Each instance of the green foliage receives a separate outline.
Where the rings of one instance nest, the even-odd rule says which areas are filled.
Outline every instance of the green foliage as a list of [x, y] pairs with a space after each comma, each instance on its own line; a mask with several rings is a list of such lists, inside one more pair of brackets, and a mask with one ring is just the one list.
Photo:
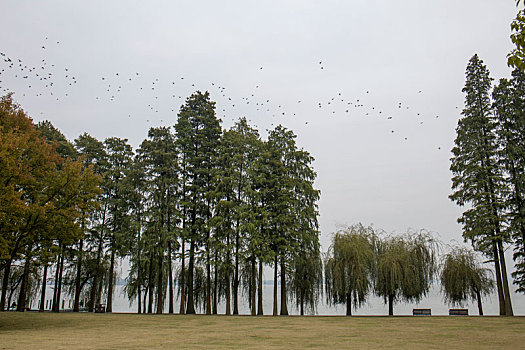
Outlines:
[[[509, 67], [517, 68], [521, 70], [525, 70], [525, 10], [519, 10], [517, 14], [510, 27], [512, 32], [510, 38], [515, 47], [507, 56], [507, 62]], [[521, 0], [516, 0], [516, 6], [520, 6]]]
[[491, 272], [488, 268], [483, 268], [472, 251], [462, 248], [456, 248], [444, 256], [442, 266], [440, 277], [442, 290], [446, 301], [455, 305], [461, 305], [469, 299], [475, 301], [482, 295], [487, 295], [494, 291], [494, 282], [491, 276]]
[[383, 297], [385, 303], [388, 301], [394, 302], [402, 300], [410, 302], [414, 301], [419, 302], [422, 297], [426, 295], [432, 283], [437, 269], [436, 256], [437, 244], [430, 234], [424, 231], [415, 233], [408, 233], [403, 236], [396, 236], [378, 240], [376, 244], [377, 254], [375, 287], [375, 293], [379, 296]]
[[489, 253], [494, 239], [506, 239], [500, 231], [500, 216], [504, 206], [502, 195], [505, 185], [502, 172], [498, 164], [498, 145], [495, 132], [496, 126], [492, 111], [490, 97], [491, 81], [488, 70], [478, 56], [474, 54], [467, 67], [467, 80], [463, 90], [466, 94], [463, 115], [458, 124], [451, 167], [453, 176], [451, 185], [455, 192], [449, 197], [460, 206], [470, 205], [469, 209], [465, 210], [458, 222], [463, 224], [463, 238], [471, 241], [476, 249]]
[[514, 259], [516, 263], [516, 269], [513, 274], [514, 282], [518, 287], [518, 291], [525, 292], [525, 171], [525, 134], [522, 130], [525, 130], [525, 73], [519, 69], [512, 71], [512, 76], [510, 80], [502, 79], [494, 89], [492, 96], [495, 116], [497, 121], [497, 136], [500, 147], [499, 152], [500, 167], [504, 170], [508, 189], [504, 192], [505, 206], [504, 216], [506, 225], [506, 232], [514, 239]]
[[373, 284], [374, 270], [376, 257], [375, 254], [375, 247], [376, 235], [372, 227], [366, 227], [361, 224], [357, 224], [348, 227], [344, 227], [338, 231], [333, 235], [332, 240], [325, 262], [325, 279], [326, 299], [329, 304], [345, 304], [350, 301], [355, 308], [364, 304]]

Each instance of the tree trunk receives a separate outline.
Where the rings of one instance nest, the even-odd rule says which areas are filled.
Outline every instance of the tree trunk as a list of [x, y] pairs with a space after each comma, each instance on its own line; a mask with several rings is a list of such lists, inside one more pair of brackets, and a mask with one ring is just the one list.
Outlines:
[[23, 273], [21, 285], [19, 293], [17, 309], [17, 311], [22, 312], [26, 311], [27, 297], [27, 289], [29, 274], [30, 265], [31, 261], [31, 257], [30, 256], [26, 256]]
[[194, 287], [194, 261], [195, 243], [193, 237], [190, 241], [189, 263], [188, 270], [188, 278], [187, 305], [186, 314], [195, 314], [194, 297], [193, 289]]
[[56, 309], [55, 312], [59, 312], [60, 310], [61, 295], [62, 287], [63, 272], [64, 264], [64, 245], [62, 245], [61, 250], [60, 262], [58, 278], [58, 285], [57, 296], [56, 301], [57, 301], [56, 305]]
[[226, 307], [225, 314], [227, 315], [231, 315], [231, 289], [230, 268], [231, 264], [230, 255], [230, 236], [228, 233], [227, 238], [227, 254], [226, 261], [227, 265], [226, 274]]
[[500, 268], [499, 256], [496, 242], [494, 240], [493, 245], [493, 255], [495, 268], [496, 280], [497, 289], [499, 302], [499, 312], [500, 316], [504, 316], [506, 311], [506, 309], [505, 304], [506, 304], [503, 290], [501, 273]]
[[107, 293], [107, 299], [106, 312], [111, 313], [112, 311], [112, 307], [113, 293], [115, 276], [114, 275], [115, 250], [114, 245], [114, 241], [113, 243], [114, 238], [112, 237], [111, 247], [110, 262], [110, 266], [109, 277]]
[[157, 267], [158, 271], [157, 272], [157, 308], [156, 313], [158, 314], [162, 314], [163, 312], [164, 301], [163, 296], [164, 289], [163, 286], [163, 265], [164, 255], [162, 251], [160, 245], [159, 247], [158, 265]]
[[274, 293], [273, 302], [273, 316], [278, 316], [277, 299], [278, 292], [277, 294], [278, 280], [277, 282], [278, 276], [278, 259], [276, 255], [274, 263], [274, 286], [273, 295]]
[[168, 241], [168, 268], [169, 296], [169, 314], [173, 314], [174, 312], [174, 302], [173, 287], [173, 283], [172, 262], [172, 252], [171, 241]]
[[91, 287], [90, 294], [90, 299], [88, 303], [88, 312], [93, 312], [94, 310], [96, 295], [96, 291], [97, 287], [95, 281], [96, 283], [96, 273], [95, 276], [93, 278], [93, 283]]
[[59, 273], [60, 267], [59, 269], [61, 256], [59, 254], [58, 256], [56, 266], [54, 282], [53, 297], [51, 310], [53, 311], [51, 312], [58, 312], [57, 307], [58, 302], [57, 301], [58, 287]]
[[153, 257], [153, 253], [150, 253], [149, 271], [148, 286], [147, 290], [148, 296], [148, 314], [151, 314], [153, 311], [153, 265], [154, 261]]
[[479, 291], [478, 290], [474, 291], [476, 292], [477, 302], [479, 315], [482, 316], [483, 316], [483, 311], [481, 295]]
[[256, 261], [254, 256], [252, 256], [250, 260], [250, 267], [251, 271], [250, 276], [250, 301], [251, 315], [254, 316], [256, 315], [256, 288], [257, 290], [256, 283], [256, 276], [257, 272], [256, 265]]
[[238, 220], [236, 224], [235, 237], [235, 264], [234, 269], [233, 292], [233, 315], [239, 315], [238, 300], [239, 278], [239, 239], [238, 224]]
[[45, 263], [43, 273], [42, 282], [42, 286], [40, 302], [39, 312], [44, 312], [45, 308], [45, 300], [47, 281], [47, 270], [48, 266], [47, 263]]
[[289, 315], [288, 314], [287, 303], [286, 282], [286, 268], [284, 258], [285, 257], [281, 256], [281, 306], [281, 310], [280, 315], [285, 316]]
[[502, 241], [498, 240], [497, 242], [500, 259], [501, 270], [502, 274], [502, 281], [505, 298], [505, 310], [506, 316], [513, 316], [513, 311], [511, 298], [508, 280], [504, 253]]
[[142, 306], [141, 289], [141, 285], [139, 281], [137, 288], [137, 302], [138, 306], [137, 313], [140, 314], [141, 314], [142, 310]]
[[348, 292], [346, 295], [346, 316], [352, 316], [352, 307], [351, 292]]
[[[2, 283], [2, 290], [0, 304], [0, 311], [4, 311], [6, 310], [6, 302], [8, 286], [9, 282], [10, 272], [12, 261], [12, 259], [9, 259], [6, 264], [6, 265], [4, 269], [4, 273]], [[9, 308], [8, 304], [7, 308]]]
[[[186, 274], [185, 265], [185, 241], [186, 240], [182, 239], [181, 252], [181, 269], [182, 269], [179, 289], [180, 287], [180, 306], [179, 313], [181, 314], [185, 314], [185, 288], [186, 290], [185, 279]], [[183, 222], [183, 226], [184, 228], [184, 224]]]
[[303, 316], [304, 316], [304, 293], [301, 289], [300, 296], [300, 315]]
[[264, 315], [263, 308], [263, 264], [261, 259], [259, 259], [259, 267], [258, 271], [259, 275], [258, 280], [258, 302], [257, 315], [261, 315], [260, 316]]
[[210, 237], [210, 233], [207, 229], [206, 252], [206, 296], [205, 311], [206, 315], [211, 315], [211, 274], [210, 253], [210, 243], [209, 245]]
[[77, 267], [75, 285], [75, 294], [74, 301], [73, 312], [79, 312], [79, 308], [81, 289], [81, 266], [82, 262], [83, 246], [83, 239], [80, 239], [79, 245], [78, 256]]
[[217, 315], [218, 313], [218, 280], [219, 278], [217, 265], [218, 267], [218, 255], [216, 250], [215, 252], [214, 260], [215, 262], [214, 273], [214, 275], [213, 302], [212, 314]]
[[389, 316], [393, 316], [394, 315], [393, 312], [393, 307], [394, 295], [390, 295], [388, 296], [389, 310]]
[[142, 313], [145, 314], [146, 314], [146, 308], [147, 302], [146, 304], [147, 293], [148, 289], [146, 288], [145, 292], [144, 290], [143, 303], [143, 309]]

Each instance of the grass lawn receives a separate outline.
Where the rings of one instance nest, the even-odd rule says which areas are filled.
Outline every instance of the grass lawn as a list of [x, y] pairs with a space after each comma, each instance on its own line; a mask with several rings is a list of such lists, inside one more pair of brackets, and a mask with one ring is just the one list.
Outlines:
[[33, 313], [2, 312], [0, 316], [0, 349], [136, 349], [157, 348], [172, 349], [189, 348], [206, 349], [213, 348], [292, 349], [315, 348], [340, 349], [355, 348], [458, 348], [464, 349], [497, 348], [519, 349], [525, 347], [525, 317], [506, 318], [502, 317], [451, 317], [443, 316], [421, 317], [367, 317], [363, 316], [345, 317], [297, 317], [201, 316], [113, 314]]

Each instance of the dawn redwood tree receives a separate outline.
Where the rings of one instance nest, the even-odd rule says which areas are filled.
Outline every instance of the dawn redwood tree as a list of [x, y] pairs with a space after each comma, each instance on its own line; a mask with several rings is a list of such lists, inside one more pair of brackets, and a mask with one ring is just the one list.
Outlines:
[[455, 248], [444, 256], [440, 275], [441, 287], [446, 301], [455, 305], [461, 305], [466, 301], [471, 300], [477, 302], [479, 315], [483, 315], [482, 299], [482, 295], [489, 295], [494, 289], [494, 282], [491, 276], [491, 271], [481, 266], [473, 251], [462, 248]]
[[112, 137], [105, 140], [105, 145], [107, 154], [108, 168], [105, 174], [105, 184], [104, 188], [106, 192], [108, 200], [107, 206], [109, 217], [107, 235], [107, 240], [110, 257], [110, 266], [108, 283], [107, 288], [107, 295], [106, 312], [112, 312], [112, 308], [115, 274], [115, 260], [117, 255], [120, 254], [123, 241], [123, 224], [128, 211], [126, 198], [123, 195], [126, 191], [122, 188], [125, 183], [124, 181], [127, 169], [129, 169], [132, 163], [133, 154], [131, 146], [127, 143], [127, 139], [121, 139], [116, 137]]
[[466, 72], [467, 78], [463, 92], [465, 92], [465, 107], [456, 129], [455, 145], [452, 150], [453, 156], [451, 160], [452, 186], [454, 192], [449, 198], [461, 206], [470, 206], [457, 221], [463, 225], [463, 236], [465, 240], [470, 240], [476, 250], [481, 251], [492, 258], [494, 262], [500, 307], [500, 314], [509, 316], [513, 314], [507, 275], [503, 244], [510, 238], [503, 228], [504, 194], [507, 189], [503, 172], [498, 163], [498, 144], [496, 136], [496, 125], [492, 111], [490, 97], [491, 81], [488, 70], [478, 56], [474, 55], [469, 61]]
[[148, 197], [148, 218], [151, 235], [150, 240], [154, 247], [153, 255], [155, 256], [157, 276], [156, 288], [157, 292], [157, 313], [162, 313], [164, 302], [164, 293], [166, 289], [163, 285], [164, 278], [165, 260], [167, 264], [168, 278], [169, 312], [173, 314], [173, 284], [172, 265], [173, 245], [176, 240], [174, 228], [177, 220], [175, 211], [177, 187], [177, 151], [174, 136], [168, 127], [150, 128], [148, 135], [148, 139], [144, 140], [137, 152], [145, 172]]
[[[101, 193], [99, 192], [97, 196], [97, 206], [93, 208], [89, 211], [84, 213], [85, 216], [81, 223], [81, 228], [83, 232], [83, 236], [78, 243], [77, 260], [75, 280], [75, 290], [73, 311], [78, 312], [80, 308], [80, 297], [82, 292], [82, 288], [87, 280], [82, 284], [82, 276], [84, 252], [84, 241], [88, 241], [94, 242], [93, 232], [97, 219], [97, 215], [100, 209], [99, 202]], [[104, 144], [100, 141], [85, 132], [74, 141], [74, 146], [78, 155], [83, 163], [85, 168], [92, 167], [94, 172], [102, 178], [104, 169], [106, 169], [106, 154]], [[86, 274], [85, 278], [89, 279], [90, 273]], [[92, 269], [90, 271], [97, 271]]]
[[514, 249], [515, 271], [513, 272], [514, 282], [518, 287], [518, 291], [525, 293], [525, 162], [525, 73], [517, 69], [512, 72], [512, 79], [501, 79], [498, 85], [493, 89], [493, 99], [494, 113], [497, 125], [496, 131], [499, 148], [500, 165], [505, 171], [508, 190], [504, 201], [505, 207], [506, 229], [514, 241]]
[[344, 227], [334, 234], [332, 238], [332, 242], [329, 248], [325, 263], [325, 279], [326, 299], [328, 304], [346, 304], [346, 316], [352, 316], [352, 306], [356, 308], [364, 304], [370, 292], [373, 288], [375, 260], [376, 260], [374, 243], [376, 239], [373, 227], [366, 227], [361, 224], [357, 224], [348, 227]]
[[[182, 161], [181, 166], [185, 173], [183, 179], [186, 182], [181, 184], [185, 193], [184, 204], [182, 212], [186, 217], [188, 230], [187, 235], [190, 243], [187, 288], [187, 305], [186, 314], [195, 314], [194, 281], [195, 255], [202, 244], [209, 249], [210, 237], [210, 229], [208, 224], [212, 214], [211, 201], [213, 189], [211, 180], [216, 166], [216, 151], [218, 147], [221, 133], [220, 121], [215, 114], [215, 102], [211, 101], [208, 92], [202, 93], [198, 91], [188, 98], [180, 110], [175, 128], [179, 149], [182, 149]], [[211, 277], [210, 250], [206, 249], [205, 255], [206, 267], [206, 312], [211, 314]]]

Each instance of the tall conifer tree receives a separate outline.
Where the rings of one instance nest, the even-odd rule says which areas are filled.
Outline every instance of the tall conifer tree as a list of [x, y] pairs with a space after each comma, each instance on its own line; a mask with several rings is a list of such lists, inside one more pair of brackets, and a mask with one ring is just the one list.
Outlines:
[[453, 154], [451, 168], [453, 175], [452, 182], [453, 194], [449, 197], [460, 206], [469, 206], [458, 220], [463, 226], [463, 238], [471, 241], [476, 249], [493, 258], [496, 274], [497, 287], [500, 305], [500, 314], [512, 315], [512, 308], [508, 283], [503, 245], [508, 238], [502, 228], [503, 194], [505, 190], [505, 183], [501, 169], [498, 164], [498, 146], [495, 132], [496, 126], [494, 120], [490, 98], [491, 80], [488, 70], [476, 54], [470, 59], [466, 72], [466, 83], [463, 89], [465, 96], [465, 107], [462, 113], [463, 117], [459, 120], [456, 133], [455, 145], [452, 150]]

